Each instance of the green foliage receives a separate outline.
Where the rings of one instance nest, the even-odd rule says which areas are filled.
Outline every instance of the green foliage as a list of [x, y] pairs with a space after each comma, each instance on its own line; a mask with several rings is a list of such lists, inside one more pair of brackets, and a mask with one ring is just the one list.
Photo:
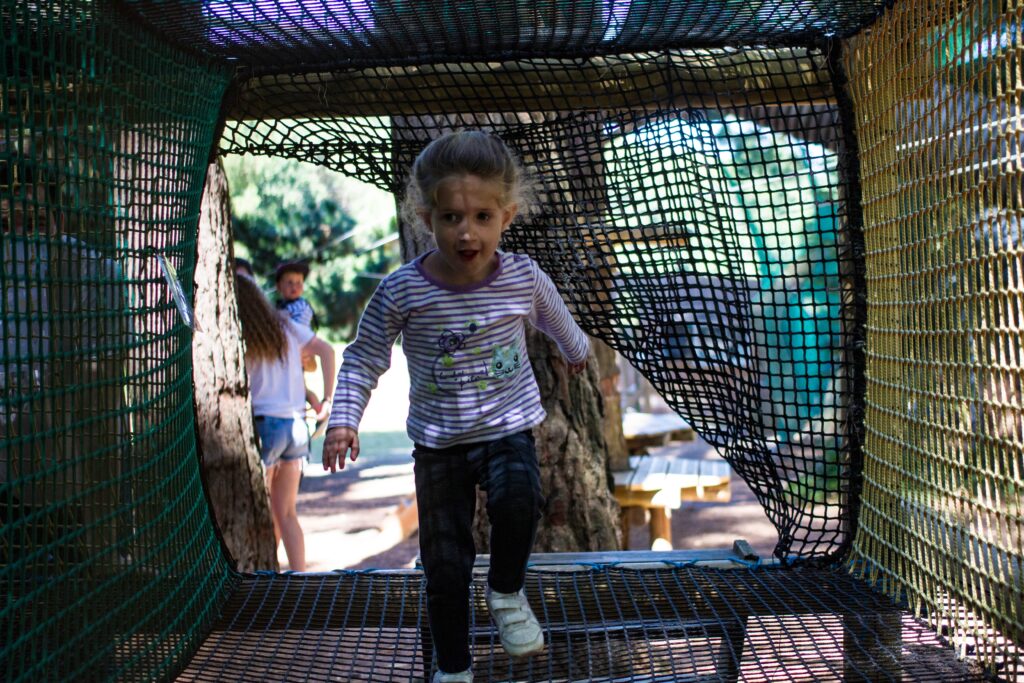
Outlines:
[[969, 89], [976, 95], [987, 99], [1014, 87], [1012, 55], [1019, 42], [1020, 22], [1019, 7], [1011, 0], [980, 0], [979, 2], [966, 4], [947, 20], [923, 35], [932, 56], [932, 66], [949, 85]]
[[232, 225], [236, 254], [251, 261], [258, 279], [274, 297], [274, 269], [279, 262], [290, 260], [307, 260], [310, 264], [304, 295], [317, 313], [322, 333], [329, 330], [337, 337], [351, 339], [363, 307], [379, 282], [371, 275], [391, 272], [400, 262], [398, 242], [386, 239], [398, 231], [394, 218], [387, 223], [369, 224], [358, 222], [350, 206], [354, 194], [364, 190], [345, 176], [325, 168], [296, 161], [266, 157], [230, 156], [225, 159], [232, 205]]

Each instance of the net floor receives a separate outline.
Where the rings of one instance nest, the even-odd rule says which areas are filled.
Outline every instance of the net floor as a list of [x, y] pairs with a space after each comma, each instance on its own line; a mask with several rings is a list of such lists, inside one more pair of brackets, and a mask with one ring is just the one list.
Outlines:
[[[505, 656], [484, 605], [485, 577], [481, 574], [475, 579], [471, 630], [475, 681], [902, 681], [984, 681], [979, 671], [960, 661], [927, 627], [865, 584], [843, 573], [814, 569], [670, 567], [645, 568], [595, 567], [530, 569], [525, 590], [546, 632], [546, 653], [522, 662]], [[432, 667], [421, 573], [413, 570], [246, 576], [213, 629], [178, 681], [422, 681]]]

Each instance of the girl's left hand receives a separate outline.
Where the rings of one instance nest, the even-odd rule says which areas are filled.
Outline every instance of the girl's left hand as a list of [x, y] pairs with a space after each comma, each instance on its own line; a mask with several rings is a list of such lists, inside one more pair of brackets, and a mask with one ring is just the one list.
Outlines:
[[581, 373], [585, 369], [587, 365], [587, 361], [585, 360], [578, 363], [568, 363], [567, 365], [570, 376], [573, 376]]

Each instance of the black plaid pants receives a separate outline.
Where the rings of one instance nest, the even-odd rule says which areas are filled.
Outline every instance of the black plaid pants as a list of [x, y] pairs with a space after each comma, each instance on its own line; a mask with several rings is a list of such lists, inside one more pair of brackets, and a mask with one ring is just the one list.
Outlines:
[[413, 454], [419, 521], [420, 554], [426, 580], [428, 617], [440, 670], [452, 673], [462, 671], [472, 666], [468, 640], [470, 592], [476, 550], [472, 535], [477, 485], [487, 494], [486, 508], [491, 527], [491, 556], [487, 584], [496, 591], [510, 593], [522, 588], [543, 502], [540, 486], [539, 466], [532, 432], [525, 431], [491, 441], [457, 445], [441, 449], [432, 449], [416, 444]]

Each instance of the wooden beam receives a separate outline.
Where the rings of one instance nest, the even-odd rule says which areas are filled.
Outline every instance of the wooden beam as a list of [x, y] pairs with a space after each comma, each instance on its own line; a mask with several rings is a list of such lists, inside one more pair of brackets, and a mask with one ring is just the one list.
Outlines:
[[385, 67], [330, 72], [253, 76], [236, 85], [228, 110], [228, 119], [359, 117], [453, 113], [654, 109], [664, 107], [724, 108], [827, 104], [833, 101], [831, 84], [824, 60], [802, 57], [797, 49], [765, 50], [710, 50], [594, 57], [583, 61], [542, 58], [503, 62], [473, 62]]
[[[591, 570], [594, 565], [611, 564], [619, 566], [624, 565], [649, 564], [664, 566], [681, 563], [718, 564], [735, 568], [743, 568], [742, 559], [733, 548], [722, 548], [675, 550], [668, 552], [642, 551], [604, 551], [569, 553], [532, 553], [528, 564], [535, 569], [567, 567], [577, 565], [586, 570]], [[478, 554], [473, 565], [475, 569], [483, 569], [489, 567], [490, 555]], [[416, 562], [419, 568], [419, 557]]]

